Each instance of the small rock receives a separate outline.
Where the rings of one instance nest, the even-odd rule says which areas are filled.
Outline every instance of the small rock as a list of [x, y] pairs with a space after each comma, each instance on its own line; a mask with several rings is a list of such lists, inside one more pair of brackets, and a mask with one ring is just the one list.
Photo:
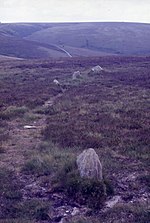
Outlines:
[[96, 66], [91, 69], [93, 71], [91, 72], [98, 73], [99, 73], [104, 70], [103, 69], [101, 66], [98, 65]]
[[71, 215], [74, 216], [79, 214], [80, 212], [80, 210], [76, 207], [74, 207], [72, 212]]
[[75, 80], [81, 77], [81, 75], [80, 71], [75, 71], [72, 76], [72, 80]]
[[121, 196], [114, 196], [114, 197], [106, 202], [106, 207], [109, 208], [113, 208], [117, 203], [121, 201]]
[[54, 79], [53, 82], [54, 84], [59, 85], [60, 85], [60, 82], [56, 79]]
[[26, 125], [25, 124], [24, 129], [36, 129], [37, 127], [36, 126]]

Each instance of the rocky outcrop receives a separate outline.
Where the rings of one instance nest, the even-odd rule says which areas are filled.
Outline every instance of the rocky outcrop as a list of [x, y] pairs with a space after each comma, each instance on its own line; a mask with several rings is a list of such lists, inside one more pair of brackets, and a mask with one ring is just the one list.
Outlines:
[[78, 169], [80, 173], [80, 176], [83, 177], [91, 179], [94, 179], [102, 181], [103, 177], [102, 176], [102, 166], [98, 156], [94, 149], [90, 148], [88, 149], [83, 151], [77, 158], [77, 163]]

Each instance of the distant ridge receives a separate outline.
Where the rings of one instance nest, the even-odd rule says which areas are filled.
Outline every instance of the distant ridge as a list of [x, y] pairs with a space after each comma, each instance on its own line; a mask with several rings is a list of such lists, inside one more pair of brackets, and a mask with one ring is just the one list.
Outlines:
[[140, 56], [150, 55], [150, 43], [149, 39], [150, 35], [150, 24], [138, 23], [112, 22], [103, 22], [97, 23], [88, 22], [84, 23], [0, 23], [0, 55], [23, 58], [43, 58], [56, 57], [80, 56], [93, 56], [114, 55], [131, 56], [129, 55]]

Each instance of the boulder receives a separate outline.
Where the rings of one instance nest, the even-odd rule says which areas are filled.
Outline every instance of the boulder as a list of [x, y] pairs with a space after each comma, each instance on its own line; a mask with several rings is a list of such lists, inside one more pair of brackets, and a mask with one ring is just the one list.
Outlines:
[[77, 163], [78, 169], [82, 178], [85, 177], [85, 178], [94, 179], [102, 181], [103, 177], [102, 176], [102, 166], [98, 156], [94, 149], [90, 148], [88, 149], [83, 151], [77, 158]]
[[54, 84], [59, 85], [60, 85], [59, 81], [56, 79], [54, 79], [53, 82]]
[[81, 75], [80, 71], [75, 71], [72, 76], [72, 80], [75, 80], [81, 77]]
[[98, 65], [96, 66], [91, 69], [92, 71], [93, 72], [98, 74], [99, 73], [104, 70], [103, 69], [101, 66]]

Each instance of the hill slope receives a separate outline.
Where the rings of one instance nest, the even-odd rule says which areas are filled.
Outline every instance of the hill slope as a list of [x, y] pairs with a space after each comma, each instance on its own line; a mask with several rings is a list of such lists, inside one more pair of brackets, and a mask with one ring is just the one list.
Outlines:
[[14, 36], [0, 35], [0, 55], [15, 57], [24, 58], [39, 58], [58, 57], [62, 57], [67, 55], [59, 49], [54, 46], [53, 46], [46, 44], [39, 43], [32, 41], [25, 40], [21, 38], [15, 37]]
[[27, 37], [27, 39], [47, 43], [51, 43], [59, 45], [65, 45], [99, 51], [107, 53], [130, 55], [150, 54], [150, 43], [149, 39], [150, 33], [150, 25], [148, 24], [121, 23], [77, 23], [75, 24], [67, 24], [55, 25], [52, 27], [38, 31]]
[[150, 24], [130, 23], [118, 23], [102, 22], [100, 23], [26, 23], [0, 24], [0, 55], [28, 58], [44, 58], [53, 57], [80, 56], [90, 56], [113, 55], [150, 55], [150, 43], [149, 39], [150, 33]]

